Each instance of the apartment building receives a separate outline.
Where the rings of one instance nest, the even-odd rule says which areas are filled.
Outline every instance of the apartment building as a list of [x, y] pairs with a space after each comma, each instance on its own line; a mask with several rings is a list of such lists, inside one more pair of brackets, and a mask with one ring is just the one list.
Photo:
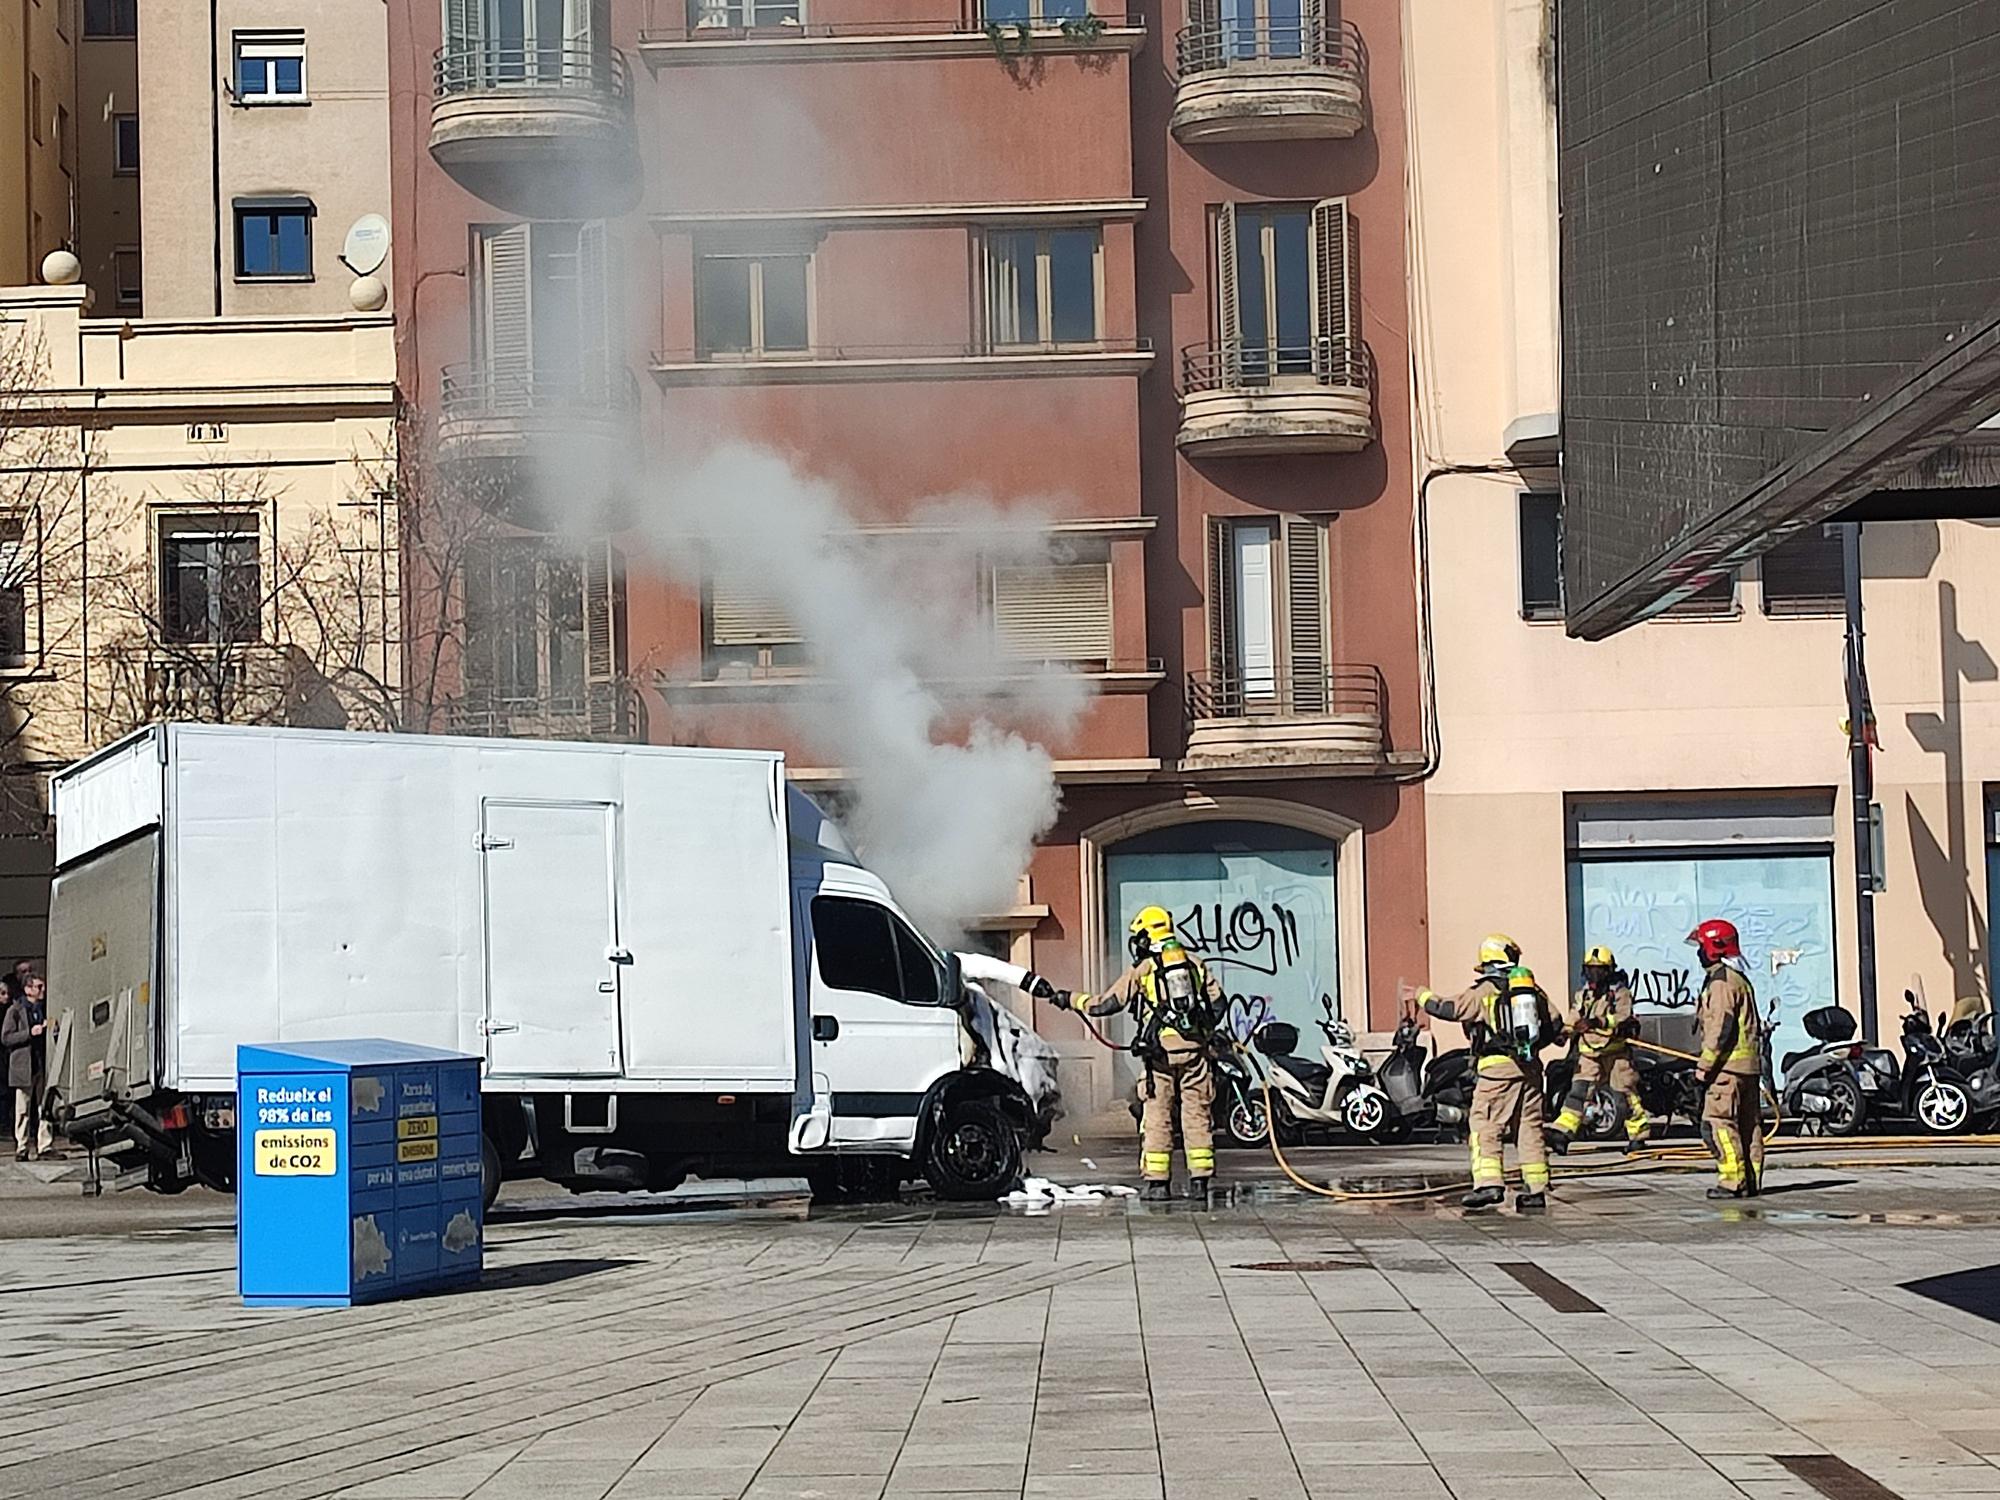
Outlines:
[[340, 260], [347, 232], [360, 218], [388, 214], [388, 97], [384, 7], [345, 0], [219, 0], [213, 5], [148, 5], [137, 33], [137, 84], [146, 148], [138, 238], [143, 254], [143, 307], [147, 316], [177, 318], [345, 314], [357, 272]]
[[[1612, 945], [1648, 1005], [1685, 1001], [1700, 980], [1684, 935], [1703, 916], [1727, 916], [1742, 928], [1756, 986], [1781, 1009], [1780, 1051], [1803, 1044], [1797, 1018], [1819, 1004], [1857, 1005], [1856, 908], [1843, 672], [1842, 576], [1837, 538], [1814, 528], [1657, 618], [1595, 643], [1564, 633], [1552, 56], [1543, 0], [1416, 0], [1409, 8], [1418, 434], [1433, 608], [1442, 761], [1426, 792], [1432, 972], [1449, 979], [1465, 970], [1482, 932], [1508, 930], [1547, 979], [1573, 975], [1586, 944]], [[1895, 1036], [1905, 986], [1918, 986], [1935, 1012], [1957, 995], [1989, 993], [2000, 760], [2000, 605], [1982, 584], [2000, 565], [2000, 536], [1989, 523], [1923, 520], [1866, 524], [1861, 561], [1885, 885], [1874, 897], [1882, 1035]], [[1932, 462], [1933, 475], [1992, 473], [2000, 437], [1992, 424]]]
[[[79, 0], [81, 24], [76, 46], [75, 112], [77, 121], [78, 185], [72, 248], [79, 258], [83, 282], [96, 293], [92, 314], [130, 316], [143, 313], [140, 195], [140, 151], [137, 0]], [[37, 279], [33, 274], [0, 282], [10, 285]]]
[[[724, 439], [764, 446], [838, 489], [885, 546], [907, 537], [923, 498], [967, 493], [1034, 510], [1055, 551], [1030, 569], [967, 563], [962, 590], [1001, 656], [1087, 685], [1089, 704], [1050, 744], [1063, 802], [1011, 909], [984, 914], [976, 939], [1081, 986], [1114, 972], [1135, 907], [1165, 901], [1235, 993], [1305, 1024], [1325, 1005], [1379, 1028], [1425, 962], [1421, 777], [1427, 744], [1413, 560], [1406, 370], [1400, 16], [1393, 0], [1232, 0], [1120, 12], [1076, 0], [394, 0], [389, 33], [401, 381], [434, 426], [436, 468], [505, 519], [460, 575], [459, 597], [516, 601], [497, 644], [468, 643], [443, 722], [506, 733], [614, 732], [665, 742], [787, 746], [801, 781], [837, 801], [848, 774], [801, 735], [839, 641], [810, 641], [742, 569], [677, 583], [626, 517], [590, 544], [536, 534], [521, 495], [533, 470], [645, 472]], [[1073, 1096], [1101, 1104], [1122, 1084], [1105, 1054], [1058, 1017]]]
[[78, 159], [76, 131], [77, 0], [8, 0], [0, 6], [0, 121], [8, 122], [0, 132], [0, 285], [22, 284], [36, 277], [44, 256], [70, 245]]

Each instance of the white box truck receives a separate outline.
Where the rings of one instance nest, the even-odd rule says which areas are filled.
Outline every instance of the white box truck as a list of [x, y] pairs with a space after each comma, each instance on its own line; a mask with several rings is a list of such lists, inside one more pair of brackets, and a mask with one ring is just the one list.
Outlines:
[[170, 724], [148, 728], [65, 770], [52, 783], [58, 846], [49, 949], [55, 1118], [64, 1130], [162, 1191], [232, 1179], [236, 1045], [376, 1037], [481, 1055], [488, 1195], [506, 1175], [538, 1175], [574, 1188], [667, 1190], [687, 1175], [804, 1174], [819, 1191], [880, 1190], [919, 1176], [947, 1197], [994, 1197], [1014, 1182], [1032, 1106], [961, 1015], [968, 997], [956, 957], [929, 944], [810, 800], [787, 785], [781, 756], [760, 752]]

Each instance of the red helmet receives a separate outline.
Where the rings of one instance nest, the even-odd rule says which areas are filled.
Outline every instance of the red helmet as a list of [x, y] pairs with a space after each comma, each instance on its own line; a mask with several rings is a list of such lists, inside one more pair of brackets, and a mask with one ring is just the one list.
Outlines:
[[1730, 922], [1723, 919], [1709, 919], [1698, 924], [1686, 940], [1697, 947], [1703, 964], [1712, 965], [1728, 957], [1740, 957], [1741, 949], [1738, 929]]

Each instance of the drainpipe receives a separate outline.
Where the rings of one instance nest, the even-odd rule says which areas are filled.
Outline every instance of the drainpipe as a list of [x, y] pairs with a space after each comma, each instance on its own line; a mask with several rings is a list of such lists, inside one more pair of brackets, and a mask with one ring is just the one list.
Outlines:
[[221, 88], [219, 66], [218, 0], [209, 0], [211, 124], [211, 167], [213, 311], [218, 318], [223, 312], [221, 185], [219, 131], [219, 97]]
[[1874, 867], [1873, 791], [1862, 615], [1861, 523], [1841, 523], [1846, 640], [1845, 669], [1854, 849], [1858, 990], [1864, 1044], [1878, 1044], [1875, 906], [1878, 873]]

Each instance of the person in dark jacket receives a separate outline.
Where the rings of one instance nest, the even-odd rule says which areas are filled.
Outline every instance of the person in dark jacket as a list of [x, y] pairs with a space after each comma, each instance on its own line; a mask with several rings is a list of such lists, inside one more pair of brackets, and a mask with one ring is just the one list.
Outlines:
[[52, 1130], [43, 1112], [47, 1091], [47, 1022], [44, 980], [31, 973], [17, 986], [7, 984], [10, 1000], [0, 1021], [0, 1044], [6, 1048], [7, 1083], [14, 1093], [14, 1129], [17, 1161], [29, 1161], [53, 1151]]

